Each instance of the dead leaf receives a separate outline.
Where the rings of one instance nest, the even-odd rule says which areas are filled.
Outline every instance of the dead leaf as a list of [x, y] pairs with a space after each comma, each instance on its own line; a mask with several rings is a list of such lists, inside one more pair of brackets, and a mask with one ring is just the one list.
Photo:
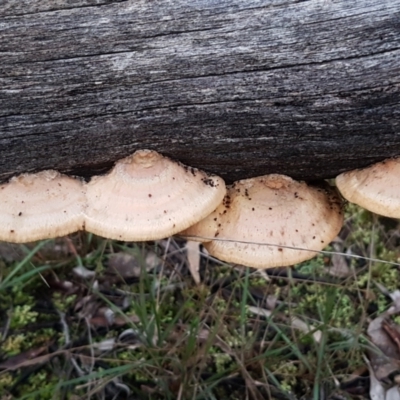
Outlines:
[[271, 316], [273, 312], [267, 309], [262, 308], [253, 306], [249, 306], [248, 309], [248, 311], [256, 315], [262, 316], [267, 318]]
[[345, 257], [341, 254], [333, 253], [331, 261], [333, 266], [328, 269], [328, 273], [333, 276], [340, 278], [344, 278], [349, 277], [352, 273], [349, 267]]
[[400, 292], [399, 290], [389, 293], [386, 288], [379, 284], [377, 285], [381, 292], [391, 297], [393, 301], [393, 305], [389, 309], [373, 320], [369, 324], [367, 332], [372, 342], [382, 353], [370, 350], [369, 353], [369, 357], [372, 367], [377, 379], [381, 380], [385, 379], [394, 372], [400, 370], [400, 327], [391, 322], [387, 317], [400, 312]]
[[331, 275], [340, 278], [344, 278], [348, 277], [352, 274], [345, 256], [339, 253], [343, 253], [343, 247], [342, 243], [337, 242], [333, 243], [333, 248], [337, 253], [333, 254], [331, 259], [332, 267], [327, 268], [327, 272]]
[[43, 357], [38, 357], [48, 351], [48, 346], [41, 346], [43, 347], [35, 348], [31, 349], [9, 358], [0, 364], [0, 369], [14, 370], [19, 368], [28, 364], [30, 365], [34, 365], [36, 359], [38, 363], [43, 362]]
[[322, 332], [319, 330], [315, 330], [315, 328], [311, 325], [309, 325], [300, 319], [296, 317], [292, 317], [291, 320], [292, 327], [305, 333], [308, 334], [312, 332], [312, 336], [316, 343], [320, 343], [322, 335]]
[[376, 376], [374, 370], [371, 365], [368, 359], [365, 356], [365, 361], [368, 367], [370, 376], [370, 392], [369, 392], [371, 400], [385, 400], [385, 395], [386, 391], [385, 389], [379, 380]]
[[400, 395], [399, 388], [396, 386], [393, 387], [387, 390], [385, 400], [400, 400]]
[[392, 322], [391, 320], [386, 319], [382, 321], [382, 327], [383, 329], [389, 336], [396, 345], [399, 352], [400, 352], [400, 336], [399, 327]]
[[57, 277], [49, 275], [50, 276], [46, 276], [46, 280], [50, 288], [56, 292], [61, 292], [66, 294], [67, 296], [75, 293], [79, 290], [79, 286], [76, 285], [70, 281], [64, 280], [59, 280]]
[[138, 278], [141, 274], [141, 266], [133, 255], [128, 253], [120, 252], [121, 253], [112, 254], [109, 258], [106, 273], [116, 275], [124, 280], [125, 279]]
[[396, 345], [382, 327], [382, 324], [386, 317], [385, 315], [381, 315], [370, 322], [367, 332], [372, 342], [381, 352], [371, 350], [368, 352], [371, 366], [378, 380], [386, 379], [391, 374], [400, 368], [400, 356], [399, 351]]
[[[120, 252], [111, 255], [108, 261], [108, 265], [106, 270], [106, 274], [115, 275], [123, 280], [127, 279], [138, 278], [141, 276], [142, 264], [143, 263], [139, 262], [135, 256], [129, 253]], [[154, 252], [150, 251], [146, 255], [145, 260], [146, 270], [149, 271], [155, 268], [160, 264], [160, 259]]]
[[141, 320], [135, 315], [125, 317], [121, 315], [114, 316], [114, 314], [110, 319], [110, 316], [104, 315], [96, 315], [93, 317], [88, 319], [89, 325], [97, 328], [101, 327], [105, 327], [105, 328], [113, 326], [121, 327], [127, 324], [133, 323], [137, 323]]
[[23, 260], [26, 255], [26, 254], [20, 244], [9, 243], [5, 242], [0, 242], [0, 259], [1, 259], [9, 263]]
[[83, 266], [78, 266], [72, 269], [73, 273], [78, 277], [84, 279], [90, 279], [95, 277], [96, 273], [97, 272], [88, 269]]

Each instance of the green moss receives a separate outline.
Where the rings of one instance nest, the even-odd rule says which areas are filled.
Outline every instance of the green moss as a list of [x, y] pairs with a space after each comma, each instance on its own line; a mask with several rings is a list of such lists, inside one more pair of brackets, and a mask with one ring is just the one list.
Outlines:
[[53, 303], [55, 307], [58, 311], [65, 312], [76, 302], [77, 296], [74, 294], [66, 296], [65, 294], [58, 292], [54, 292], [52, 296]]
[[[27, 338], [31, 343], [32, 347], [36, 347], [40, 346], [47, 345], [53, 341], [55, 340], [57, 341], [60, 339], [64, 339], [64, 335], [60, 332], [58, 332], [51, 328], [43, 328], [34, 332], [30, 332], [27, 334]], [[63, 340], [61, 343], [64, 344]]]
[[38, 312], [32, 311], [33, 305], [21, 305], [16, 307], [10, 312], [11, 316], [10, 327], [12, 329], [20, 329], [24, 327], [30, 323], [36, 322], [38, 316]]
[[212, 305], [214, 310], [221, 315], [225, 315], [228, 309], [228, 304], [226, 300], [221, 297], [215, 297]]
[[232, 358], [229, 354], [223, 353], [214, 353], [212, 356], [215, 364], [216, 372], [220, 374], [222, 373], [231, 366], [232, 362]]
[[348, 328], [354, 325], [359, 317], [360, 311], [357, 307], [354, 307], [354, 299], [340, 289], [326, 287], [315, 284], [311, 285], [303, 286], [303, 293], [297, 297], [301, 300], [300, 301], [295, 310], [300, 317], [304, 315], [314, 319], [316, 315], [320, 316], [322, 322], [326, 324], [330, 327], [343, 328]]
[[[296, 271], [302, 274], [309, 276], [320, 276], [325, 274], [324, 256], [321, 254], [316, 257], [312, 259], [297, 265], [296, 266]], [[325, 250], [329, 251], [332, 248], [328, 247]]]
[[[400, 279], [400, 273], [395, 266], [389, 264], [379, 263], [374, 263], [368, 271], [363, 274], [359, 275], [357, 280], [357, 284], [359, 288], [364, 289], [368, 287], [368, 282], [377, 283], [382, 285], [390, 292], [394, 291], [398, 289], [398, 283]], [[389, 258], [388, 262], [389, 261], [395, 258]], [[372, 289], [375, 289], [374, 285], [372, 285]], [[375, 290], [378, 294], [380, 293]]]
[[383, 293], [378, 293], [375, 303], [377, 304], [378, 311], [377, 312], [378, 315], [382, 313], [387, 310], [388, 306], [388, 300], [385, 295], [381, 294]]
[[8, 336], [2, 344], [2, 350], [5, 351], [8, 356], [13, 356], [19, 354], [22, 350], [23, 352], [26, 342], [26, 336], [22, 334], [19, 334], [15, 335], [15, 334], [11, 336]]
[[49, 400], [57, 398], [57, 386], [59, 382], [59, 378], [57, 376], [50, 373], [44, 370], [31, 374], [28, 378], [27, 383], [20, 385], [18, 388], [19, 393], [24, 394], [35, 392], [40, 392], [37, 396], [32, 397], [32, 400]]
[[281, 389], [286, 392], [291, 392], [297, 383], [297, 377], [299, 373], [298, 366], [291, 362], [283, 362], [276, 368], [275, 373], [277, 373], [280, 378], [279, 378]]
[[11, 387], [14, 380], [14, 379], [11, 373], [7, 372], [2, 372], [0, 375], [0, 393], [3, 393]]

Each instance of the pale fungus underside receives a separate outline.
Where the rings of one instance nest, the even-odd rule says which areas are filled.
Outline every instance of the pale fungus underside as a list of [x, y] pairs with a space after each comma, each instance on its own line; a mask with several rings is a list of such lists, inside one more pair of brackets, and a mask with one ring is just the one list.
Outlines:
[[343, 173], [336, 178], [336, 184], [342, 195], [349, 201], [377, 214], [393, 218], [400, 218], [400, 158], [386, 160], [366, 168]]
[[173, 161], [153, 151], [147, 150], [136, 151], [132, 156], [119, 161], [108, 175], [93, 178], [87, 186], [87, 198], [88, 204], [85, 214], [85, 228], [90, 232], [113, 239], [129, 241], [140, 241], [160, 239], [170, 236], [183, 230], [196, 223], [214, 210], [222, 200], [226, 192], [224, 181], [218, 177]]
[[286, 176], [273, 174], [239, 181], [230, 186], [222, 204], [206, 218], [182, 233], [185, 236], [197, 236], [212, 255], [224, 261], [260, 268], [292, 265], [313, 257], [337, 235], [341, 228], [343, 221], [342, 205], [337, 193], [331, 188], [312, 187], [303, 182], [297, 182]]
[[83, 228], [84, 220], [83, 214], [85, 203], [84, 185], [80, 180], [68, 177], [52, 170], [47, 170], [34, 174], [25, 174], [12, 178], [9, 183], [0, 186], [0, 240], [11, 242], [21, 243], [67, 235]]

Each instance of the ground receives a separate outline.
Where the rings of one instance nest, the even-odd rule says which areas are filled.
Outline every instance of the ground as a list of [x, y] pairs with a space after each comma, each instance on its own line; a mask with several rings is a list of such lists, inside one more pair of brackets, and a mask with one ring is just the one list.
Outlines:
[[[381, 339], [371, 334], [371, 324], [381, 318], [389, 341], [395, 354], [397, 325], [400, 321], [397, 311], [385, 314], [393, 302], [393, 294], [399, 288], [400, 234], [398, 221], [378, 217], [355, 206], [347, 206], [345, 226], [335, 242], [316, 258], [293, 267], [260, 271], [221, 263], [203, 252], [200, 259], [199, 282], [195, 282], [193, 261], [188, 261], [185, 241], [178, 237], [147, 243], [127, 243], [108, 240], [83, 233], [27, 245], [0, 244], [0, 399], [245, 399], [369, 399], [372, 374], [376, 373], [389, 388], [397, 378], [394, 369], [376, 360]], [[368, 370], [368, 358], [374, 365]]]

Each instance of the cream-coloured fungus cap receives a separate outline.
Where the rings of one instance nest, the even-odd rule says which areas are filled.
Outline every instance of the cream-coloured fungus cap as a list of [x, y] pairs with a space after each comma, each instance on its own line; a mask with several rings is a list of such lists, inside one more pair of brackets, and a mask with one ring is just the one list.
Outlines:
[[61, 174], [51, 169], [33, 174], [23, 174], [13, 178], [7, 183], [0, 185], [0, 240], [20, 243], [61, 236], [83, 229], [83, 210], [86, 204], [84, 185], [81, 181]]
[[239, 181], [228, 187], [228, 192], [220, 206], [206, 218], [182, 233], [182, 235], [213, 236], [214, 240], [203, 240], [205, 248], [214, 256], [224, 261], [240, 264], [257, 268], [265, 268], [291, 265], [314, 257], [317, 252], [286, 248], [285, 246], [307, 249], [318, 251], [327, 245], [340, 231], [343, 221], [340, 199], [334, 190], [309, 186], [303, 182], [298, 182], [284, 175], [273, 174]]
[[104, 176], [94, 177], [87, 186], [87, 194], [88, 204], [85, 220], [85, 230], [108, 238], [129, 241], [140, 241], [161, 239], [174, 234], [194, 224], [212, 212], [221, 202], [226, 192], [224, 181], [220, 178], [181, 164], [150, 150], [138, 150], [132, 155], [117, 162], [112, 171]]
[[400, 218], [400, 158], [389, 159], [366, 168], [343, 173], [336, 178], [336, 184], [341, 193], [347, 200], [373, 212], [382, 215], [393, 218]]

